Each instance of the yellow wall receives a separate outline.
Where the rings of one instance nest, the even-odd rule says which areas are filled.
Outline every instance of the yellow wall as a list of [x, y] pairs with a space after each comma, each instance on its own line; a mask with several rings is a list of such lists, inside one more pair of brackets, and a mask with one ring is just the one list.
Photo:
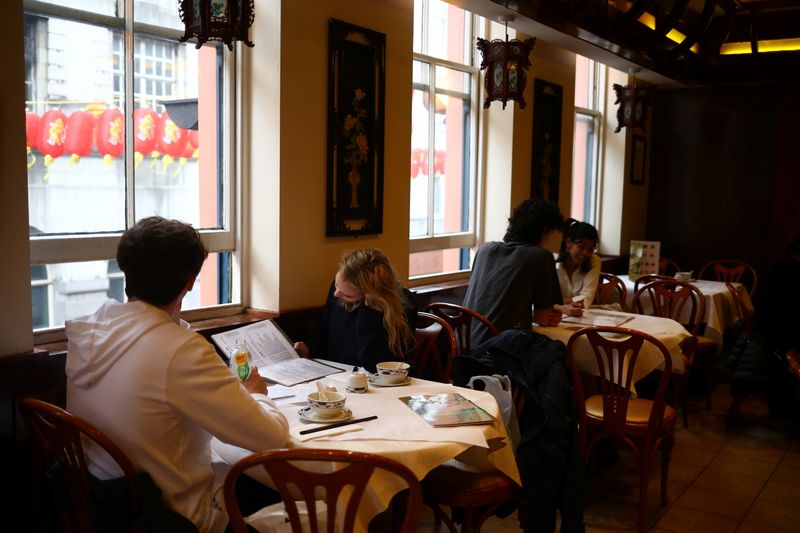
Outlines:
[[[279, 27], [260, 25], [259, 15], [252, 35], [256, 45], [250, 52], [250, 67], [256, 75], [252, 78], [251, 99], [258, 107], [250, 120], [253, 136], [266, 142], [255, 142], [251, 147], [249, 180], [252, 192], [248, 218], [251, 223], [250, 244], [253, 259], [249, 270], [252, 283], [251, 306], [280, 311], [322, 305], [342, 251], [362, 247], [379, 247], [388, 255], [401, 279], [408, 279], [408, 217], [411, 120], [412, 1], [364, 1], [360, 2], [283, 0], [280, 5]], [[334, 18], [386, 34], [386, 88], [384, 166], [384, 234], [372, 236], [325, 238], [325, 225], [328, 70], [328, 18]], [[279, 123], [269, 114], [277, 106], [255, 103], [266, 94], [280, 96]], [[267, 66], [275, 65], [274, 74], [280, 81], [277, 89], [267, 75], [258, 74]], [[255, 8], [262, 14], [270, 4], [262, 1]], [[279, 41], [279, 55], [272, 47]], [[268, 134], [258, 130], [273, 128]]]

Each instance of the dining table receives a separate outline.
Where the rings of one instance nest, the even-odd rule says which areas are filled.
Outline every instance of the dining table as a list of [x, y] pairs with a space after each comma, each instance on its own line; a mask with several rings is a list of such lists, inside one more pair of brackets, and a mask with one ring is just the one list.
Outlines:
[[[721, 350], [723, 342], [723, 335], [726, 329], [742, 318], [733, 296], [725, 282], [706, 280], [691, 280], [690, 283], [699, 289], [704, 296], [706, 307], [704, 321], [706, 325], [703, 335], [713, 340]], [[620, 276], [627, 289], [626, 308], [631, 309], [634, 293], [635, 282], [627, 275]], [[748, 310], [752, 311], [753, 305], [748, 292], [742, 283], [733, 283], [734, 287], [739, 291]], [[688, 320], [689, 309], [688, 305], [684, 311]]]
[[[269, 393], [288, 421], [290, 428], [287, 448], [341, 449], [375, 454], [402, 462], [421, 481], [431, 469], [446, 463], [459, 465], [472, 471], [501, 471], [515, 482], [521, 485], [514, 452], [496, 399], [487, 392], [414, 378], [410, 378], [399, 385], [381, 386], [371, 382], [366, 393], [347, 392], [349, 371], [325, 377], [322, 383], [346, 394], [346, 408], [350, 410], [354, 419], [376, 416], [378, 418], [343, 427], [352, 430], [337, 434], [335, 429], [302, 435], [300, 431], [325, 425], [301, 419], [301, 411], [307, 405], [307, 394], [317, 390], [316, 383], [299, 384], [292, 387], [269, 387]], [[486, 424], [448, 427], [433, 427], [399, 398], [407, 396], [448, 393], [458, 392], [494, 417], [494, 421]], [[402, 482], [390, 474], [375, 471], [359, 507], [356, 519], [356, 531], [366, 531], [370, 520], [388, 507], [394, 495], [404, 488]], [[252, 452], [212, 439], [212, 448], [216, 456], [225, 463], [233, 464]], [[269, 486], [270, 481], [263, 469], [254, 469], [247, 474]]]
[[[583, 317], [564, 316], [558, 326], [540, 326], [533, 323], [533, 331], [567, 344], [573, 334], [583, 328], [591, 326], [616, 326], [646, 332], [662, 342], [669, 352], [673, 374], [685, 374], [687, 358], [682, 352], [682, 342], [692, 335], [679, 323], [671, 319], [630, 313], [602, 308], [590, 308], [583, 311]], [[633, 372], [634, 384], [653, 371], [664, 369], [664, 361], [661, 353], [653, 344], [645, 343], [637, 359]], [[590, 375], [600, 375], [594, 355], [586, 337], [582, 337], [574, 348], [574, 360], [579, 372]]]

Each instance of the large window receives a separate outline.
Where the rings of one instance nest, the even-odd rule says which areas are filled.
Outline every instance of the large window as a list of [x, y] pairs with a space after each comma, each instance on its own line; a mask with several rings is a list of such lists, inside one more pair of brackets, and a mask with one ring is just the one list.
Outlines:
[[605, 81], [605, 66], [587, 58], [577, 55], [576, 60], [575, 101], [575, 114], [572, 191], [570, 215], [574, 218], [598, 225], [599, 177], [602, 132], [601, 131]]
[[478, 85], [479, 73], [475, 63], [475, 35], [481, 20], [468, 12], [438, 0], [414, 0], [414, 51], [413, 74], [410, 205], [410, 277], [466, 270], [470, 268], [469, 249], [476, 244], [475, 235]]
[[185, 300], [184, 309], [231, 303], [231, 255], [235, 243], [232, 224], [232, 114], [233, 55], [214, 43], [196, 49], [194, 43], [180, 43], [182, 32], [176, 0], [59, 0], [25, 1], [26, 125], [32, 288], [35, 327], [39, 329], [58, 327], [71, 318], [93, 311], [106, 297], [124, 298], [121, 274], [113, 260], [120, 233], [136, 221], [151, 214], [182, 220], [200, 229], [210, 254], [191, 295]]

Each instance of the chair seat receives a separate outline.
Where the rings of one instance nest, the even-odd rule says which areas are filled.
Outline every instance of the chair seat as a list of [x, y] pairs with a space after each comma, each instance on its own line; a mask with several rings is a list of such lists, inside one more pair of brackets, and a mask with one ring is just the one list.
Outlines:
[[454, 507], [480, 507], [510, 500], [515, 497], [519, 488], [515, 482], [499, 471], [483, 472], [471, 472], [448, 465], [443, 465], [433, 469], [421, 482], [425, 501], [431, 500], [443, 505]]
[[716, 348], [720, 345], [718, 343], [709, 337], [698, 335], [697, 338], [697, 349], [701, 350], [704, 349]]
[[[631, 426], [641, 426], [642, 431], [646, 428], [649, 419], [653, 404], [651, 400], [638, 398], [629, 400], [626, 422]], [[589, 422], [603, 423], [603, 395], [595, 395], [590, 397], [586, 401], [586, 411]], [[670, 405], [665, 405], [664, 418], [664, 425], [671, 425], [676, 417], [676, 411]]]

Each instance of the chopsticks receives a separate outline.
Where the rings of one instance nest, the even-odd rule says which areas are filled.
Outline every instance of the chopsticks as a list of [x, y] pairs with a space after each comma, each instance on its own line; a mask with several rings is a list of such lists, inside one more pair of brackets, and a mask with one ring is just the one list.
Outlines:
[[338, 422], [305, 430], [299, 431], [297, 434], [304, 435], [317, 432], [340, 427], [348, 425], [372, 420], [377, 419], [377, 415], [373, 415], [371, 416]]

